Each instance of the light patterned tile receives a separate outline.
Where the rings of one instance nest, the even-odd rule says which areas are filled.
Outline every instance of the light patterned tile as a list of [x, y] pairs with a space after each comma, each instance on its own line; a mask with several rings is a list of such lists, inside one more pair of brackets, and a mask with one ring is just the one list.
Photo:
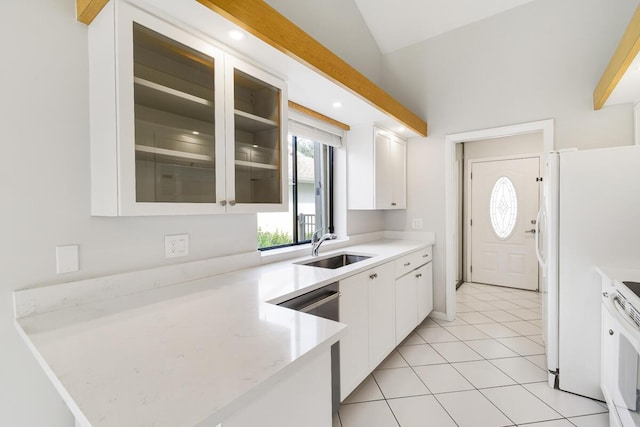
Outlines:
[[497, 340], [509, 348], [517, 353], [522, 356], [527, 356], [534, 355], [545, 354], [545, 350], [544, 347], [532, 341], [525, 337], [511, 337], [509, 338], [498, 338]]
[[509, 426], [513, 423], [501, 412], [485, 397], [477, 390], [448, 393], [436, 395], [436, 399], [440, 402], [447, 412], [460, 427], [486, 427]]
[[488, 338], [490, 337], [475, 327], [471, 325], [464, 325], [462, 326], [454, 326], [446, 327], [445, 329], [456, 337], [461, 340], [471, 340]]
[[476, 360], [480, 360], [483, 358], [463, 342], [457, 341], [458, 342], [435, 343], [431, 346], [450, 363]]
[[497, 341], [493, 339], [486, 339], [484, 340], [477, 340], [465, 341], [465, 345], [466, 344], [479, 354], [486, 359], [491, 359], [513, 357], [517, 357], [518, 354], [509, 349], [502, 344]]
[[456, 427], [455, 423], [433, 396], [416, 396], [404, 398], [389, 399], [388, 403], [397, 419], [402, 427], [424, 427], [427, 419], [429, 425], [441, 427]]
[[385, 358], [376, 369], [388, 369], [395, 368], [408, 367], [408, 364], [396, 349], [390, 355]]
[[474, 388], [473, 385], [449, 364], [442, 364], [440, 365], [421, 366], [415, 368], [415, 371], [421, 379], [433, 394], [466, 390], [470, 390]]
[[502, 310], [493, 310], [491, 311], [486, 311], [482, 313], [485, 316], [490, 318], [496, 322], [500, 322], [517, 321], [521, 319], [513, 315]]
[[385, 398], [392, 398], [413, 396], [417, 395], [430, 394], [428, 389], [416, 374], [412, 368], [398, 368], [394, 369], [387, 369], [374, 371], [373, 375]]
[[368, 401], [381, 400], [385, 399], [383, 395], [377, 384], [371, 375], [369, 375], [344, 401], [345, 404], [363, 402]]
[[398, 424], [388, 404], [384, 401], [374, 401], [372, 402], [356, 403], [341, 406], [339, 412], [340, 419], [342, 423], [342, 427], [397, 427]]
[[429, 345], [425, 344], [423, 345], [402, 346], [398, 348], [398, 351], [410, 366], [416, 366], [437, 364], [442, 363], [446, 363], [446, 360]]
[[602, 404], [596, 401], [569, 393], [551, 388], [545, 383], [529, 384], [525, 386], [529, 391], [565, 417], [574, 417], [602, 413], [607, 411], [606, 407]]
[[579, 427], [610, 427], [609, 418], [609, 413], [603, 413], [602, 414], [588, 415], [586, 416], [574, 417], [568, 419], [576, 426]]
[[469, 324], [474, 325], [474, 324], [489, 323], [493, 322], [492, 319], [484, 315], [480, 312], [467, 312], [463, 313], [459, 313], [457, 316]]
[[523, 357], [496, 359], [489, 361], [517, 382], [521, 384], [547, 381], [547, 372]]
[[481, 390], [481, 393], [493, 403], [506, 415], [517, 424], [521, 424], [551, 420], [563, 418], [561, 415], [552, 409], [520, 385], [514, 385], [512, 386], [500, 387]]
[[479, 324], [474, 326], [487, 335], [492, 338], [501, 338], [521, 336], [519, 333], [507, 327], [502, 324], [496, 323], [490, 323], [486, 324]]
[[425, 342], [420, 335], [419, 335], [415, 332], [413, 332], [402, 341], [400, 345], [402, 346], [407, 345], [414, 345], [425, 344]]
[[445, 329], [441, 327], [432, 327], [430, 328], [421, 328], [416, 330], [417, 335], [418, 333], [427, 343], [446, 342], [457, 341], [459, 339]]
[[501, 324], [517, 332], [521, 335], [537, 335], [541, 334], [541, 328], [530, 323], [526, 321], [518, 321], [514, 322], [505, 322]]
[[511, 385], [516, 383], [509, 377], [492, 364], [485, 360], [457, 363], [451, 365], [459, 372], [472, 384], [478, 389]]

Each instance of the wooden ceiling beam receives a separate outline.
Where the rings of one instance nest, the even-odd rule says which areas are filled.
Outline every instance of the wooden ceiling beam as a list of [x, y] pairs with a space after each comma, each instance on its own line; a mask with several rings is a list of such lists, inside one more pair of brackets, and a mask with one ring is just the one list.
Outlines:
[[199, 2], [275, 48], [304, 64], [367, 102], [400, 122], [406, 127], [423, 136], [427, 135], [427, 123], [340, 58], [262, 0], [196, 0]]
[[76, 0], [76, 19], [81, 22], [86, 24], [90, 24], [93, 20], [108, 2], [110, 0]]
[[595, 89], [594, 88], [593, 99], [594, 110], [598, 110], [602, 108], [613, 91], [633, 61], [640, 51], [640, 7], [639, 5], [628, 25], [626, 30], [619, 44]]

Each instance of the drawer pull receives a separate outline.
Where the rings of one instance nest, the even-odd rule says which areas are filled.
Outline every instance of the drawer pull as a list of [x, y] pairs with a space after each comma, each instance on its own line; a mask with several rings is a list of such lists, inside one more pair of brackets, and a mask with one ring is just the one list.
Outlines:
[[422, 276], [422, 274], [418, 274], [414, 277], [419, 278], [423, 277]]
[[410, 265], [412, 263], [408, 262], [403, 265], [406, 267]]
[[397, 205], [396, 202], [392, 202], [391, 204], [392, 206], [396, 206]]
[[429, 254], [425, 254], [421, 257], [426, 258], [430, 255]]
[[375, 274], [372, 274], [369, 276], [372, 280], [377, 278], [378, 277], [377, 273], [373, 273]]

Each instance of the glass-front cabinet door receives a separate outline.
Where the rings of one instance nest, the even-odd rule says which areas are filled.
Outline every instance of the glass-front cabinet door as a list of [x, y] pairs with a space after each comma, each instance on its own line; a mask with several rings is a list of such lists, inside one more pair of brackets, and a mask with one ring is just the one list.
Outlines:
[[226, 131], [229, 156], [227, 160], [227, 168], [232, 174], [227, 173], [227, 194], [230, 211], [244, 212], [287, 211], [288, 192], [286, 173], [286, 130], [283, 124], [286, 113], [286, 89], [282, 81], [250, 65], [236, 59], [227, 57], [226, 62], [227, 114]]
[[89, 28], [92, 215], [104, 216], [165, 215], [286, 211], [288, 202], [286, 144], [286, 87], [283, 81], [229, 54], [215, 41], [184, 26], [177, 26], [126, 2], [110, 2]]
[[225, 212], [217, 201], [224, 199], [224, 53], [203, 40], [133, 7], [127, 7], [124, 12], [128, 19], [119, 20], [120, 41], [117, 55], [120, 77], [119, 85], [120, 97], [119, 101], [121, 181], [121, 214], [127, 215], [203, 213]]

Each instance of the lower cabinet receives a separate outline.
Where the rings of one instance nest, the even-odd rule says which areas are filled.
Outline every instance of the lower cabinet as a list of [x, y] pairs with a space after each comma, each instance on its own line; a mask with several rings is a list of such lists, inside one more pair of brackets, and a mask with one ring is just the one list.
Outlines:
[[417, 283], [417, 305], [418, 325], [430, 314], [433, 309], [433, 264], [430, 262], [417, 269], [415, 272]]
[[433, 292], [432, 269], [432, 263], [429, 262], [398, 278], [395, 282], [395, 301], [396, 323], [396, 345], [401, 342], [426, 318], [433, 308]]
[[395, 295], [396, 329], [396, 344], [398, 344], [407, 337], [410, 332], [417, 326], [417, 320], [418, 316], [417, 307], [417, 281], [414, 273], [410, 272], [395, 281]]
[[389, 263], [376, 268], [369, 276], [369, 366], [371, 370], [375, 369], [396, 346], [395, 335], [395, 319], [396, 309], [392, 301], [394, 301], [395, 288], [394, 283], [394, 271], [393, 264]]
[[346, 333], [340, 341], [340, 362], [341, 402], [345, 399], [391, 352], [431, 311], [433, 307], [431, 248], [414, 252], [400, 259], [386, 263], [340, 281], [340, 322], [347, 324]]
[[365, 272], [347, 278], [340, 281], [340, 322], [347, 325], [346, 333], [340, 341], [340, 375], [341, 401], [345, 399], [366, 376], [369, 372], [368, 362], [369, 358], [369, 309], [368, 296], [369, 276], [370, 272]]

